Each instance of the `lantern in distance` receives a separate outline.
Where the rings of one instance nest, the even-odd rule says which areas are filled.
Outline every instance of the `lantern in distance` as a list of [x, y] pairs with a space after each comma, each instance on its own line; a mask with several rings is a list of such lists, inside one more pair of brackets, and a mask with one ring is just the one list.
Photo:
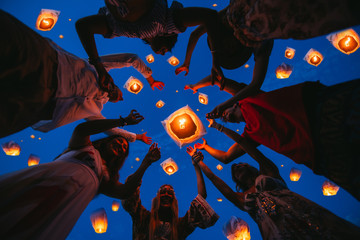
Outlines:
[[327, 39], [332, 43], [335, 48], [344, 53], [349, 55], [350, 54], [356, 51], [359, 47], [360, 42], [359, 37], [359, 35], [352, 29], [346, 29], [346, 30], [334, 33], [327, 36]]
[[48, 9], [41, 9], [36, 22], [36, 29], [43, 31], [49, 31], [53, 28], [57, 21], [60, 14], [60, 11]]
[[217, 198], [218, 203], [219, 202], [222, 202], [224, 200], [221, 198]]
[[249, 64], [245, 64], [244, 66], [245, 68], [249, 68]]
[[177, 66], [180, 62], [175, 56], [173, 56], [168, 59], [167, 60], [169, 64], [173, 66]]
[[162, 108], [165, 104], [166, 103], [161, 100], [159, 100], [156, 104], [157, 109], [158, 108]]
[[306, 61], [310, 64], [314, 66], [318, 66], [322, 61], [324, 57], [323, 56], [322, 54], [314, 49], [311, 48], [307, 53], [304, 58], [305, 62]]
[[233, 216], [232, 216], [228, 222], [224, 224], [223, 229], [223, 234], [230, 240], [250, 240], [251, 238], [250, 234], [250, 230], [249, 226], [245, 221], [240, 218]]
[[135, 158], [136, 161], [140, 161], [140, 158], [138, 157]]
[[336, 195], [340, 187], [333, 183], [327, 180], [325, 181], [324, 182], [322, 186], [323, 195], [326, 196], [332, 196]]
[[279, 79], [284, 79], [289, 78], [290, 74], [291, 75], [293, 68], [294, 67], [285, 63], [283, 63], [277, 67], [275, 73], [276, 71], [276, 77]]
[[95, 211], [91, 214], [90, 219], [92, 223], [92, 225], [96, 233], [100, 233], [98, 234], [105, 233], [107, 230], [108, 222], [106, 212], [104, 208], [102, 208]]
[[132, 93], [137, 94], [141, 91], [143, 87], [143, 83], [138, 79], [132, 76], [125, 82], [125, 83], [123, 87], [128, 90], [128, 91]]
[[198, 98], [198, 99], [201, 104], [207, 105], [208, 103], [208, 95], [207, 95], [203, 93], [199, 93]]
[[119, 210], [120, 203], [116, 201], [113, 201], [112, 204], [112, 211], [116, 212], [117, 211]]
[[221, 171], [223, 168], [223, 166], [219, 164], [216, 166], [217, 170]]
[[20, 155], [21, 149], [20, 145], [13, 141], [10, 141], [2, 144], [2, 148], [6, 155], [11, 156], [16, 156]]
[[298, 169], [294, 168], [292, 168], [290, 172], [290, 180], [293, 181], [299, 181], [300, 177], [301, 177], [302, 171]]
[[31, 154], [30, 155], [28, 159], [28, 164], [29, 168], [31, 166], [38, 165], [40, 161], [40, 158], [38, 156]]
[[288, 47], [287, 47], [285, 51], [285, 57], [289, 59], [292, 59], [294, 57], [295, 53], [296, 50], [292, 48]]
[[153, 63], [154, 61], [154, 56], [151, 54], [150, 54], [146, 56], [146, 61], [149, 63]]
[[169, 175], [171, 175], [178, 171], [178, 167], [176, 163], [172, 158], [169, 158], [167, 159], [160, 164], [164, 171]]

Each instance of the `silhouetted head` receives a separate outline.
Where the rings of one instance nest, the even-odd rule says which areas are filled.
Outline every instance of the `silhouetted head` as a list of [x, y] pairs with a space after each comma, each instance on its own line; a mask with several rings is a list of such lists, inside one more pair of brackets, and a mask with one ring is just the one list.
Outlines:
[[113, 90], [108, 92], [109, 101], [115, 103], [119, 101], [122, 101], [123, 99], [123, 95], [121, 90], [115, 85]]
[[178, 34], [173, 34], [171, 35], [157, 36], [151, 39], [144, 40], [145, 43], [150, 45], [153, 51], [157, 54], [165, 55], [166, 52], [170, 52], [172, 50], [176, 43], [177, 42]]
[[231, 168], [231, 172], [233, 181], [236, 183], [236, 190], [238, 191], [242, 190], [243, 192], [247, 190], [255, 184], [256, 177], [257, 178], [260, 174], [260, 172], [254, 167], [246, 163], [240, 163], [236, 164], [233, 164]]
[[221, 120], [225, 122], [238, 123], [242, 121], [243, 121], [242, 113], [240, 109], [239, 103], [235, 103], [232, 107], [226, 109], [223, 113], [221, 117]]

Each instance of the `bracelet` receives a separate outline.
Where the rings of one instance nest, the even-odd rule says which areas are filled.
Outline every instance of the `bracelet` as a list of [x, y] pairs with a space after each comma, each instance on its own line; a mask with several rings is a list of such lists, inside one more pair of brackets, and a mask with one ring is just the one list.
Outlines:
[[101, 62], [101, 61], [100, 57], [92, 58], [94, 57], [90, 57], [89, 56], [88, 61], [91, 65], [96, 65], [96, 64]]
[[119, 119], [123, 122], [121, 123], [123, 127], [124, 126], [128, 125], [128, 124], [125, 119], [120, 116]]
[[217, 124], [216, 127], [217, 130], [221, 132], [223, 131], [224, 126], [220, 124]]

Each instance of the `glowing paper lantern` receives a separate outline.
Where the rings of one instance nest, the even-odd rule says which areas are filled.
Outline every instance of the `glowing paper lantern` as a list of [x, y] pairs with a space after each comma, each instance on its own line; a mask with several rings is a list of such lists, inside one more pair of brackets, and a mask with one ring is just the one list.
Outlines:
[[219, 202], [222, 202], [224, 200], [221, 198], [217, 198], [218, 203]]
[[285, 63], [283, 63], [277, 67], [275, 73], [276, 71], [276, 77], [279, 79], [284, 79], [289, 78], [290, 74], [291, 75], [293, 68], [294, 67]]
[[318, 66], [322, 61], [324, 57], [323, 56], [322, 54], [314, 49], [310, 49], [305, 56], [304, 59], [306, 61], [310, 64], [314, 66]]
[[107, 229], [108, 223], [107, 217], [105, 209], [102, 208], [92, 213], [90, 217], [92, 224], [93, 227], [96, 233], [105, 233]]
[[287, 47], [285, 51], [285, 57], [289, 59], [291, 59], [295, 56], [295, 52], [296, 50], [292, 48], [288, 47]]
[[28, 159], [28, 164], [29, 168], [31, 166], [38, 165], [40, 161], [40, 158], [38, 156], [31, 154], [30, 155]]
[[166, 60], [168, 61], [170, 65], [175, 66], [176, 66], [181, 62], [174, 56], [173, 56], [168, 59]]
[[293, 181], [298, 181], [300, 179], [302, 172], [301, 170], [294, 168], [292, 168], [290, 172], [290, 180]]
[[327, 180], [325, 181], [324, 182], [322, 186], [323, 195], [326, 196], [332, 196], [336, 195], [340, 187], [333, 183]]
[[60, 13], [60, 11], [53, 10], [49, 9], [42, 9], [39, 14], [36, 23], [36, 29], [43, 31], [49, 31], [53, 28], [57, 21]]
[[249, 64], [245, 64], [244, 66], [245, 68], [249, 68]]
[[112, 211], [116, 212], [117, 211], [119, 210], [120, 203], [116, 201], [113, 201], [112, 204]]
[[2, 148], [6, 155], [11, 156], [18, 156], [20, 154], [21, 150], [21, 149], [20, 145], [13, 141], [9, 141], [11, 142], [7, 142], [3, 144], [2, 143]]
[[223, 169], [223, 166], [219, 164], [215, 167], [220, 171]]
[[332, 43], [335, 48], [342, 52], [346, 54], [350, 54], [356, 51], [359, 47], [360, 40], [359, 39], [359, 35], [352, 29], [349, 29], [342, 31], [331, 34], [327, 36], [327, 39]]
[[138, 79], [132, 76], [125, 82], [125, 83], [123, 87], [128, 90], [128, 91], [132, 93], [137, 94], [141, 91], [143, 87], [143, 83]]
[[35, 137], [34, 135], [30, 135], [30, 136], [33, 140]]
[[249, 226], [245, 221], [240, 218], [233, 216], [232, 216], [230, 220], [223, 226], [223, 234], [230, 240], [250, 240], [251, 238], [250, 234], [250, 230]]
[[172, 158], [169, 158], [167, 159], [160, 164], [164, 171], [169, 175], [171, 175], [178, 171], [178, 167], [176, 163]]
[[169, 135], [175, 142], [180, 148], [185, 145], [193, 142], [197, 140], [207, 133], [202, 123], [196, 114], [192, 110], [188, 105], [184, 107], [179, 109], [173, 113], [166, 119], [162, 123], [166, 131]]
[[138, 157], [135, 158], [136, 161], [140, 161], [140, 158]]
[[208, 95], [207, 95], [203, 93], [199, 93], [198, 99], [200, 103], [204, 104], [205, 105], [209, 104], [208, 103]]
[[63, 35], [59, 35], [59, 38], [62, 39], [65, 37]]
[[156, 103], [156, 107], [161, 108], [165, 105], [165, 104], [166, 103], [161, 100], [160, 100]]
[[146, 59], [148, 63], [153, 63], [154, 61], [154, 56], [151, 54], [150, 54], [146, 56]]
[[217, 4], [214, 4], [211, 6], [216, 7], [217, 7]]

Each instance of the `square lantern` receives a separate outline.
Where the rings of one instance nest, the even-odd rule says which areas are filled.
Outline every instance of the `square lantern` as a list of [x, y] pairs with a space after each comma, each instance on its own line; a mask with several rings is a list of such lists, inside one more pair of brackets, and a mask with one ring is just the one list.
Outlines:
[[166, 103], [161, 100], [159, 100], [156, 104], [157, 109], [158, 108], [162, 108], [165, 104]]
[[207, 105], [208, 103], [208, 95], [207, 95], [203, 93], [199, 93], [198, 98], [198, 99], [201, 104]]
[[275, 73], [276, 71], [276, 77], [279, 79], [284, 79], [289, 78], [290, 74], [291, 75], [293, 68], [294, 67], [285, 63], [283, 63], [277, 67]]
[[305, 62], [306, 61], [310, 64], [314, 66], [318, 66], [322, 61], [324, 57], [323, 56], [322, 54], [314, 49], [311, 48], [307, 53], [304, 58]]
[[292, 168], [290, 172], [290, 180], [293, 181], [299, 181], [300, 178], [302, 174], [302, 171], [298, 169], [294, 168]]
[[232, 216], [229, 221], [224, 224], [223, 229], [223, 234], [230, 240], [251, 240], [249, 224], [240, 218], [233, 216]]
[[326, 196], [332, 196], [336, 195], [340, 187], [333, 183], [327, 180], [325, 181], [324, 182], [322, 186], [323, 195]]
[[223, 168], [223, 166], [219, 164], [216, 166], [217, 170], [221, 171]]
[[16, 156], [20, 155], [21, 149], [20, 145], [13, 141], [9, 141], [11, 142], [7, 142], [2, 144], [2, 148], [6, 155], [11, 156]]
[[169, 175], [171, 175], [178, 171], [178, 167], [176, 163], [172, 158], [169, 158], [167, 159], [160, 164], [164, 171]]
[[170, 57], [168, 60], [167, 58], [168, 63], [172, 65], [172, 66], [176, 66], [181, 62], [174, 56]]
[[154, 61], [155, 60], [153, 55], [151, 54], [150, 54], [146, 56], [146, 61], [149, 63], [153, 63]]
[[285, 51], [285, 57], [289, 59], [293, 59], [294, 55], [295, 57], [295, 52], [296, 50], [292, 48], [288, 47], [287, 47]]
[[108, 221], [105, 209], [102, 208], [96, 211], [91, 214], [90, 219], [92, 223], [92, 225], [96, 233], [100, 233], [98, 234], [104, 233], [107, 231]]
[[173, 113], [166, 119], [162, 123], [166, 131], [169, 135], [175, 142], [180, 148], [185, 145], [193, 142], [197, 140], [207, 133], [202, 123], [196, 114], [192, 110], [188, 105], [184, 107], [179, 109]]
[[49, 31], [53, 28], [57, 21], [60, 14], [60, 11], [48, 9], [42, 9], [39, 14], [36, 23], [36, 29], [43, 31]]
[[112, 204], [112, 211], [116, 212], [117, 211], [119, 210], [120, 203], [117, 201], [113, 201]]
[[40, 161], [40, 158], [38, 156], [31, 154], [30, 155], [28, 159], [28, 164], [29, 168], [31, 166], [38, 165]]
[[126, 81], [126, 82], [123, 87], [128, 90], [128, 91], [132, 93], [137, 94], [141, 91], [143, 87], [143, 83], [138, 79], [132, 76]]
[[360, 40], [359, 39], [359, 35], [352, 29], [349, 29], [342, 31], [331, 34], [327, 36], [327, 39], [332, 43], [335, 48], [344, 53], [349, 55], [350, 54], [356, 51], [359, 47]]

